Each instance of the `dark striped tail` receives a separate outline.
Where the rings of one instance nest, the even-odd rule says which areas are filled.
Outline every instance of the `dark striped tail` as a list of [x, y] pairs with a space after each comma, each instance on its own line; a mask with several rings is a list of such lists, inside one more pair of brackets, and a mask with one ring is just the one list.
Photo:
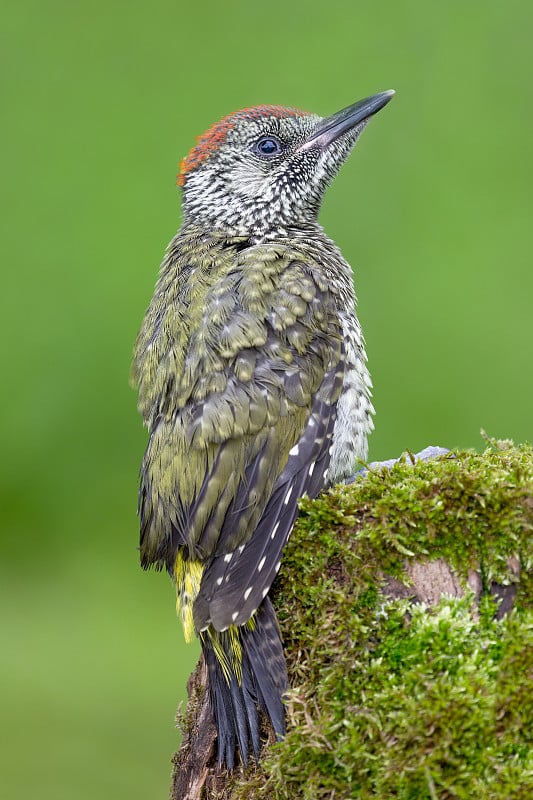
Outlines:
[[[267, 596], [253, 618], [254, 624], [235, 627], [231, 630], [215, 634], [217, 641], [216, 649], [208, 631], [202, 638], [202, 647], [208, 670], [211, 707], [218, 735], [218, 766], [226, 765], [229, 770], [234, 768], [236, 749], [238, 745], [242, 761], [246, 766], [251, 752], [258, 761], [261, 747], [259, 709], [267, 715], [279, 740], [285, 733], [285, 717], [283, 696], [288, 687], [286, 667], [277, 620], [273, 606]], [[241, 675], [235, 667], [235, 636], [242, 652]]]

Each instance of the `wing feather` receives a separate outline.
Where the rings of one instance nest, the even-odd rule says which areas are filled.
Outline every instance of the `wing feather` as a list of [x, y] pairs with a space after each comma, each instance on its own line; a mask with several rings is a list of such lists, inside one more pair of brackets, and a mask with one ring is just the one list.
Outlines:
[[[233, 624], [242, 624], [247, 621], [265, 597], [278, 571], [282, 550], [286, 543], [298, 512], [298, 499], [304, 494], [314, 498], [323, 487], [330, 457], [331, 438], [336, 418], [336, 407], [344, 373], [343, 357], [326, 374], [319, 390], [313, 399], [311, 412], [301, 436], [289, 455], [285, 467], [277, 481], [251, 538], [236, 550], [220, 553], [210, 562], [205, 572], [194, 610], [195, 625], [201, 630], [211, 624], [219, 631]], [[231, 512], [225, 518], [225, 525], [232, 525]]]

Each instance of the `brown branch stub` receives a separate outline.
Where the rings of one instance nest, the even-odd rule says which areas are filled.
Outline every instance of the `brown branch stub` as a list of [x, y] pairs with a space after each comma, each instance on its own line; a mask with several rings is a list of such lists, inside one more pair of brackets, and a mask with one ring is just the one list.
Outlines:
[[[384, 576], [383, 593], [390, 600], [409, 599], [416, 603], [424, 603], [428, 605], [435, 605], [443, 596], [456, 597], [464, 596], [465, 588], [455, 573], [444, 559], [435, 559], [430, 561], [408, 561], [405, 565], [406, 583], [390, 576]], [[481, 595], [481, 579], [478, 573], [471, 570], [468, 577], [468, 588], [474, 592], [476, 603]]]

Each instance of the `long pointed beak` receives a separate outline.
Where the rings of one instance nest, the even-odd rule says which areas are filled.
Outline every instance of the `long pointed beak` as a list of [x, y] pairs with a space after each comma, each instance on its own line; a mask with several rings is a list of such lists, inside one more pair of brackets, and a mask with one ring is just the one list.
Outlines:
[[314, 147], [325, 148], [340, 136], [368, 119], [384, 107], [392, 98], [395, 94], [394, 90], [388, 90], [359, 101], [348, 107], [323, 120], [319, 127], [300, 148], [304, 150]]

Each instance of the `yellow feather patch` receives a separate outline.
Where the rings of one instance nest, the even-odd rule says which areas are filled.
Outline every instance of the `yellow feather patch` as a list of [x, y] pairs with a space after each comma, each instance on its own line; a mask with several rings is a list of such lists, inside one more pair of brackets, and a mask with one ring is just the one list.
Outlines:
[[199, 635], [203, 638], [207, 636], [212, 646], [228, 684], [233, 676], [241, 685], [242, 681], [242, 655], [241, 628], [245, 628], [249, 630], [254, 630], [256, 625], [255, 614], [242, 626], [234, 625], [230, 625], [228, 629], [222, 632], [217, 631], [212, 627], [210, 627]]
[[[198, 561], [191, 560], [184, 557], [181, 551], [178, 551], [174, 568], [174, 576], [176, 587], [176, 611], [182, 622], [186, 641], [190, 642], [196, 633], [194, 624], [193, 611], [193, 606], [199, 591], [205, 565]], [[250, 630], [255, 630], [256, 621], [255, 614], [242, 626], [230, 625], [227, 630], [220, 632], [211, 627], [199, 634], [201, 638], [208, 638], [219, 662], [228, 684], [233, 676], [240, 685], [242, 681], [242, 654], [241, 627]]]
[[182, 622], [184, 631], [185, 640], [190, 643], [195, 633], [195, 629], [193, 615], [193, 606], [199, 591], [205, 565], [198, 561], [194, 561], [184, 558], [181, 551], [178, 551], [174, 569], [174, 575], [176, 586], [176, 611]]

